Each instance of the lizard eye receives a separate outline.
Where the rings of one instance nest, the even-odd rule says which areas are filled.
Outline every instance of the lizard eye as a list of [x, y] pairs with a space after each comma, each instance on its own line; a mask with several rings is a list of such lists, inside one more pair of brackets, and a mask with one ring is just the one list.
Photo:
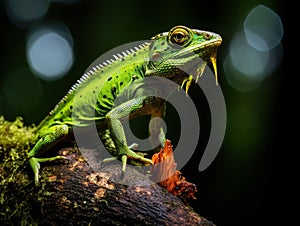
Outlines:
[[172, 29], [169, 33], [168, 38], [170, 42], [178, 45], [183, 46], [187, 44], [188, 44], [191, 39], [190, 36], [191, 38], [189, 31], [186, 29], [182, 27]]

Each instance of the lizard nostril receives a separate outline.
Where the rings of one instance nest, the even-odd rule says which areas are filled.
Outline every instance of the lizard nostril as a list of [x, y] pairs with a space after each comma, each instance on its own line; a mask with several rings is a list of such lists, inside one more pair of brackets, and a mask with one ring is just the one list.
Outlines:
[[211, 37], [212, 36], [208, 33], [207, 32], [204, 36], [204, 39], [209, 40]]

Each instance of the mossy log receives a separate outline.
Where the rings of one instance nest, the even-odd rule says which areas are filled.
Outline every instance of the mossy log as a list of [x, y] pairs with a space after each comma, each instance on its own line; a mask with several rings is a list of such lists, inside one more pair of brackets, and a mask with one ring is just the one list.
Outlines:
[[[1, 225], [27, 225], [31, 224], [50, 225], [173, 225], [214, 225], [202, 217], [180, 199], [156, 184], [140, 176], [140, 172], [132, 169], [125, 173], [127, 182], [123, 184], [114, 182], [113, 177], [120, 177], [120, 166], [116, 163], [102, 165], [100, 171], [93, 170], [83, 157], [76, 147], [60, 147], [59, 154], [65, 156], [68, 160], [48, 163], [43, 164], [40, 171], [40, 186], [34, 186], [33, 176], [24, 152], [31, 144], [31, 128], [24, 127], [21, 121], [16, 124], [6, 122], [0, 118], [0, 151], [1, 155], [0, 168], [1, 180], [0, 195], [0, 219]], [[8, 136], [15, 136], [15, 139], [2, 140]], [[134, 180], [135, 185], [130, 185], [130, 180]]]

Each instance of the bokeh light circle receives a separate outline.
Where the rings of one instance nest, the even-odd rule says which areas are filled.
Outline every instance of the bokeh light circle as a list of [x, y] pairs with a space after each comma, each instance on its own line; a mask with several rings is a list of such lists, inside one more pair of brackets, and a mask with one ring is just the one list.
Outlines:
[[34, 74], [39, 77], [45, 80], [55, 80], [60, 78], [66, 74], [70, 69], [72, 65], [74, 60], [73, 51], [72, 45], [67, 38], [66, 38], [58, 32], [54, 30], [45, 28], [37, 31], [30, 35], [27, 44], [27, 59], [30, 67]]

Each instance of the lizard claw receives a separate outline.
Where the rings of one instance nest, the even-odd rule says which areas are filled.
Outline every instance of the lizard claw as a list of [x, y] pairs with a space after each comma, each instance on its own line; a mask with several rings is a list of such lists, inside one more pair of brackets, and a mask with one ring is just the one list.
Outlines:
[[[120, 155], [108, 158], [103, 159], [102, 162], [104, 163], [120, 159], [122, 163], [122, 169], [121, 173], [124, 177], [124, 174], [126, 170], [127, 160], [130, 159], [138, 161], [143, 163], [146, 165], [152, 165], [153, 163], [153, 161], [138, 154], [133, 151], [134, 149], [137, 149], [138, 145], [135, 143], [131, 144], [133, 145], [128, 146], [128, 149]], [[131, 150], [132, 148], [133, 150]]]
[[66, 157], [62, 156], [54, 156], [56, 157], [44, 158], [40, 158], [32, 157], [29, 159], [29, 163], [34, 173], [34, 178], [35, 186], [38, 186], [39, 180], [39, 175], [40, 163], [43, 162], [48, 162], [60, 159], [67, 160], [69, 160]]

